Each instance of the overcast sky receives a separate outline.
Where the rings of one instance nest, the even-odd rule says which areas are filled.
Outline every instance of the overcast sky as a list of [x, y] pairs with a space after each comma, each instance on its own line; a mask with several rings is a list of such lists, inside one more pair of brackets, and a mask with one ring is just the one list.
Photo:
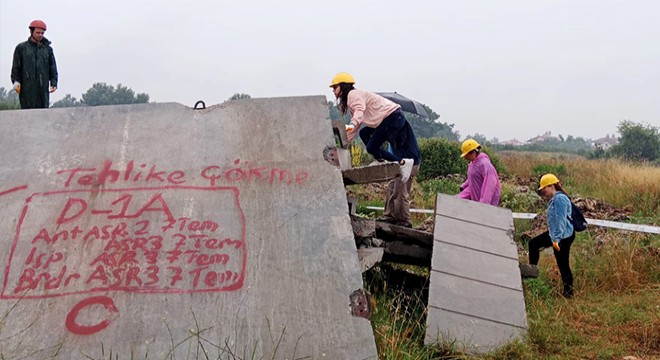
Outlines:
[[49, 27], [45, 37], [52, 41], [59, 69], [59, 89], [51, 98], [51, 103], [69, 94], [79, 98], [93, 83], [122, 84], [149, 95], [152, 102], [177, 102], [190, 106], [202, 99], [209, 105], [222, 102], [238, 91], [256, 97], [323, 95], [334, 101], [328, 85], [335, 72], [348, 71], [357, 79], [356, 87], [370, 91], [396, 91], [430, 106], [446, 123], [453, 123], [462, 136], [479, 133], [491, 138], [525, 140], [545, 132], [596, 139], [615, 132], [621, 119], [660, 127], [660, 1], [560, 0], [520, 0], [516, 1], [428, 0], [338, 0], [334, 1], [294, 0], [173, 1], [169, 0], [47, 0], [0, 0], [0, 86], [11, 88], [10, 75], [14, 47], [29, 36], [28, 25], [33, 19], [43, 19]]

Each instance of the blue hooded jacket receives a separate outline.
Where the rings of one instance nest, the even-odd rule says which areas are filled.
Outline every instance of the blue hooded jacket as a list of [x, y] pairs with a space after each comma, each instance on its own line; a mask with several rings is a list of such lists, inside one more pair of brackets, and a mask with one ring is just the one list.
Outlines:
[[557, 192], [550, 201], [547, 210], [547, 221], [550, 237], [553, 242], [559, 242], [563, 239], [570, 237], [573, 233], [574, 229], [572, 224], [569, 219], [572, 213], [572, 209], [570, 199], [562, 191], [557, 191]]

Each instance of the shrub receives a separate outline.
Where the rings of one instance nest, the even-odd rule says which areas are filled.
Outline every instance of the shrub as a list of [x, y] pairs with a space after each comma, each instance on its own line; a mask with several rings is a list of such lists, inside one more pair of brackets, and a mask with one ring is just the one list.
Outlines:
[[364, 151], [363, 147], [355, 143], [352, 143], [349, 148], [350, 153], [351, 157], [351, 161], [352, 167], [357, 167], [362, 166], [364, 154], [367, 151]]
[[420, 170], [417, 176], [420, 181], [432, 179], [446, 175], [460, 173], [465, 173], [467, 169], [467, 162], [461, 158], [460, 145], [456, 142], [438, 138], [431, 138], [429, 139], [419, 139], [419, 144], [422, 161]]
[[[419, 144], [422, 160], [420, 171], [417, 176], [420, 181], [432, 179], [442, 176], [453, 174], [466, 174], [468, 162], [461, 157], [460, 143], [440, 138], [431, 138], [429, 139], [419, 139]], [[482, 151], [489, 156], [493, 165], [501, 176], [506, 172], [499, 158], [491, 150], [486, 147], [482, 147]]]

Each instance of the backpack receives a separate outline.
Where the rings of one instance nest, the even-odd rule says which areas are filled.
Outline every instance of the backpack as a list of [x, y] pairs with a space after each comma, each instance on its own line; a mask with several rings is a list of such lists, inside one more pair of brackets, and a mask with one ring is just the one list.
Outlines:
[[581, 232], [585, 230], [586, 230], [588, 224], [581, 210], [571, 201], [571, 205], [572, 211], [571, 217], [569, 217], [569, 219], [573, 225], [575, 233], [576, 232]]

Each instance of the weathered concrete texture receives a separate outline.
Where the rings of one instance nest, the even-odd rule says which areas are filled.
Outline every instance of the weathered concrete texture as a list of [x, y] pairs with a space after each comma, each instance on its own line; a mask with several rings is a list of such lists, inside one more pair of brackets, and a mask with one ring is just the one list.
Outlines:
[[335, 145], [324, 96], [244, 100], [195, 111], [178, 104], [155, 104], [0, 112], [0, 235], [0, 263], [2, 286], [0, 297], [0, 358], [73, 359], [107, 357], [110, 352], [121, 358], [176, 359], [223, 359], [248, 358], [375, 359], [377, 355], [372, 330], [363, 310], [351, 308], [355, 293], [361, 293], [362, 282], [340, 170], [323, 160], [323, 149]]
[[352, 168], [350, 150], [336, 147], [327, 147], [324, 151], [324, 159], [331, 164], [343, 170]]
[[384, 250], [384, 248], [364, 248], [362, 249], [358, 249], [358, 256], [361, 267], [362, 272], [366, 271], [373, 267], [376, 264], [382, 261]]
[[373, 219], [369, 219], [356, 216], [351, 216], [351, 221], [353, 232], [355, 237], [360, 238], [369, 237], [373, 237], [376, 232], [376, 223]]
[[472, 352], [479, 353], [487, 352], [523, 334], [527, 328], [526, 314], [516, 246], [513, 240], [513, 220], [510, 210], [499, 208], [438, 193], [436, 204], [436, 216], [427, 326], [426, 343], [432, 343], [440, 339], [458, 341]]
[[380, 182], [385, 182], [401, 176], [400, 164], [390, 162], [386, 162], [381, 164], [375, 165], [365, 166], [348, 169], [342, 171], [344, 182], [346, 185], [361, 184]]

